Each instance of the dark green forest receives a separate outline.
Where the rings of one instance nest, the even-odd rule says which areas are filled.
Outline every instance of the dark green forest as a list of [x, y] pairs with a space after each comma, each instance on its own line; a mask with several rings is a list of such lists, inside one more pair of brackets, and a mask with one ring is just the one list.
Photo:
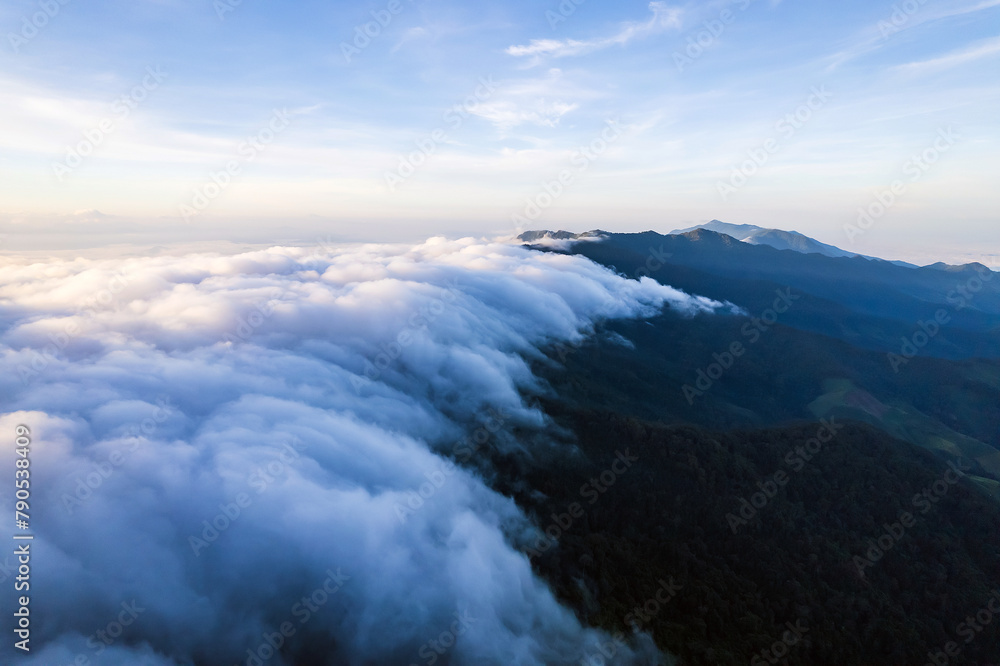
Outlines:
[[[694, 427], [670, 427], [598, 410], [568, 409], [549, 402], [548, 411], [575, 434], [583, 456], [530, 462], [508, 458], [498, 462], [502, 490], [516, 498], [555, 539], [543, 538], [525, 546], [537, 570], [588, 624], [626, 631], [665, 580], [681, 587], [678, 593], [638, 626], [686, 664], [745, 664], [780, 638], [787, 623], [805, 623], [809, 631], [781, 664], [917, 664], [949, 641], [962, 642], [961, 664], [985, 664], [996, 658], [1000, 627], [990, 626], [968, 646], [955, 630], [964, 617], [984, 606], [1000, 582], [1000, 507], [967, 478], [953, 485], [928, 509], [913, 498], [945, 476], [949, 468], [936, 457], [863, 424], [847, 424], [797, 471], [785, 457], [817, 434], [820, 424], [810, 422], [784, 428], [720, 433]], [[868, 557], [871, 546], [907, 511], [915, 520], [875, 562], [859, 568], [854, 556]], [[755, 493], [774, 495], [744, 525], [730, 520]], [[606, 486], [618, 453], [625, 452], [638, 460]], [[761, 486], [783, 470], [787, 480], [764, 491]]]
[[[743, 307], [745, 314], [682, 315], [668, 310], [649, 320], [609, 322], [579, 347], [554, 346], [535, 369], [547, 387], [528, 396], [552, 419], [545, 431], [518, 433], [537, 444], [491, 458], [488, 477], [532, 516], [540, 533], [518, 544], [537, 570], [586, 623], [627, 634], [641, 629], [684, 665], [775, 664], [860, 665], [983, 664], [1000, 664], [1000, 619], [979, 625], [993, 596], [1000, 600], [1000, 361], [995, 286], [982, 290], [982, 308], [969, 305], [925, 347], [896, 367], [889, 358], [899, 338], [919, 324], [907, 317], [946, 306], [948, 284], [977, 267], [938, 274], [859, 260], [821, 258], [742, 245], [716, 233], [670, 237], [670, 261], [645, 274], [643, 248], [666, 237], [638, 234], [576, 245], [579, 251], [633, 278], [643, 275]], [[798, 296], [786, 312], [765, 326], [753, 323], [783, 289]], [[725, 356], [739, 341], [742, 354]]]

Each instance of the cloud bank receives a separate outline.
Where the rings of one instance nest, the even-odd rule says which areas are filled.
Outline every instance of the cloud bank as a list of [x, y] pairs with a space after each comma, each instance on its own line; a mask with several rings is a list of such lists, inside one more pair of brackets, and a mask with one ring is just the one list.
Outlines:
[[[544, 427], [545, 417], [522, 400], [523, 391], [540, 388], [529, 366], [547, 343], [581, 340], [601, 319], [649, 316], [666, 306], [685, 313], [712, 312], [722, 305], [647, 280], [626, 280], [580, 257], [543, 253], [511, 245], [432, 239], [416, 247], [273, 248], [247, 254], [9, 263], [0, 268], [0, 382], [5, 401], [0, 433], [24, 424], [31, 428], [32, 653], [15, 655], [9, 639], [0, 648], [2, 661], [34, 665], [93, 664], [574, 664], [609, 639], [562, 607], [516, 547], [537, 531], [510, 499], [493, 492], [473, 469], [484, 447], [518, 447], [512, 429]], [[639, 638], [615, 656], [617, 664], [657, 663], [648, 639]], [[12, 480], [15, 458], [9, 445], [0, 456], [3, 477]], [[0, 495], [3, 512], [13, 514], [12, 483]], [[13, 594], [0, 595], [1, 612], [13, 613]]]

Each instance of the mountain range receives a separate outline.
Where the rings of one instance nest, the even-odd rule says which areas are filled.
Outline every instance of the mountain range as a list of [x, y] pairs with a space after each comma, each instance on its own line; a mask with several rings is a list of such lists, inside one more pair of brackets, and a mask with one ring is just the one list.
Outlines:
[[[615, 451], [629, 450], [643, 462], [627, 483], [609, 490], [585, 521], [560, 537], [559, 547], [534, 560], [537, 568], [589, 623], [621, 630], [624, 619], [662, 579], [683, 586], [676, 599], [645, 624], [659, 644], [686, 664], [792, 663], [829, 664], [930, 664], [968, 628], [961, 620], [1000, 587], [1000, 457], [1000, 276], [983, 265], [910, 267], [844, 253], [797, 234], [762, 233], [743, 227], [757, 243], [700, 227], [675, 233], [530, 232], [521, 241], [541, 251], [585, 256], [634, 280], [649, 279], [735, 306], [726, 317], [666, 311], [646, 320], [610, 320], [579, 346], [555, 345], [537, 371], [549, 388], [535, 397], [586, 455], [577, 463], [500, 461], [502, 486], [544, 525], [575, 497], [579, 483], [612, 462]], [[764, 655], [779, 629], [801, 622], [810, 628], [787, 662]], [[946, 663], [989, 664], [997, 660], [995, 629]], [[790, 238], [796, 249], [772, 247]]]
[[[847, 251], [835, 246], [823, 243], [795, 231], [788, 231], [745, 224], [737, 225], [714, 220], [707, 223], [671, 232], [671, 234], [681, 234], [701, 229], [727, 235], [743, 242], [755, 245], [765, 245], [781, 250], [787, 249], [806, 254], [813, 253], [831, 257], [860, 257], [875, 260], [881, 259]], [[897, 265], [911, 267], [916, 265], [901, 261], [890, 261]]]

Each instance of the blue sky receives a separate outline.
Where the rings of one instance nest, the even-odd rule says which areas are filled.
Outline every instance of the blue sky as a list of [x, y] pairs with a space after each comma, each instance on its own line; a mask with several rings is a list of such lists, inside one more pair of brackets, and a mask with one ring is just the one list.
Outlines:
[[[900, 2], [738, 0], [734, 2], [501, 2], [482, 5], [431, 0], [278, 4], [272, 0], [146, 0], [91, 2], [0, 2], [0, 228], [8, 248], [215, 239], [278, 243], [324, 238], [375, 240], [510, 233], [518, 227], [666, 231], [713, 219], [797, 230], [854, 251], [908, 259], [972, 257], [999, 247], [1000, 188], [995, 185], [1000, 141], [1000, 0], [935, 0]], [[884, 195], [898, 179], [904, 187], [861, 234], [845, 230]], [[914, 171], [913, 155], [934, 158]]]

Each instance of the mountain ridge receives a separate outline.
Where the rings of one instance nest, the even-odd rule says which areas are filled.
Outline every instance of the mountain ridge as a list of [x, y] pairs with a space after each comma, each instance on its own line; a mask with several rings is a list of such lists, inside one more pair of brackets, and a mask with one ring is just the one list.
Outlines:
[[[738, 225], [715, 220], [706, 223], [672, 231], [661, 235], [685, 235], [701, 230], [705, 230], [729, 236], [736, 240], [750, 245], [767, 246], [779, 250], [786, 250], [804, 254], [818, 254], [833, 258], [861, 258], [871, 261], [884, 262], [907, 268], [921, 268], [921, 266], [901, 260], [892, 260], [848, 251], [833, 245], [827, 244], [793, 230], [789, 231], [746, 224]], [[562, 230], [556, 231], [544, 230], [526, 231], [517, 237], [522, 242], [531, 242], [546, 239], [565, 241], [603, 236], [612, 236], [622, 232], [610, 232], [598, 229], [578, 233]], [[943, 270], [981, 264], [977, 262], [955, 265], [938, 262], [930, 265]], [[662, 233], [652, 230], [628, 233]]]

